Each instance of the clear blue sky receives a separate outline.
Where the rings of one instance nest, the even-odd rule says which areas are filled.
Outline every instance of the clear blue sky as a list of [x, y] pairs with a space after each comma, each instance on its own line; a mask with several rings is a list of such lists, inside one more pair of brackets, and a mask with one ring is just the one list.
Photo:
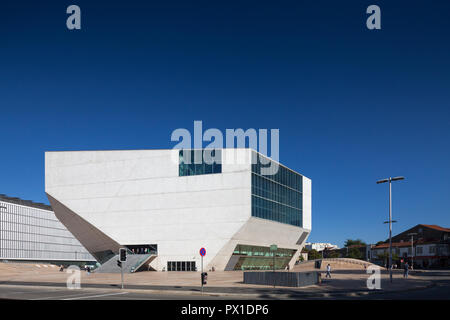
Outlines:
[[[44, 191], [44, 151], [55, 150], [136, 149], [171, 148], [170, 133], [177, 128], [193, 129], [193, 120], [202, 120], [205, 128], [280, 128], [280, 162], [313, 179], [313, 228], [310, 241], [342, 244], [348, 238], [360, 238], [370, 243], [387, 238], [387, 226], [382, 224], [388, 214], [388, 186], [374, 183], [379, 178], [402, 175], [407, 179], [393, 185], [395, 233], [419, 223], [450, 226], [450, 1], [229, 1], [170, 1], [19, 1], [1, 1], [0, 8], [0, 110], [1, 156], [0, 193], [48, 203]], [[382, 9], [382, 31], [368, 31], [365, 26], [367, 5], [377, 3]], [[66, 30], [66, 7], [77, 3], [82, 9], [82, 31]]]

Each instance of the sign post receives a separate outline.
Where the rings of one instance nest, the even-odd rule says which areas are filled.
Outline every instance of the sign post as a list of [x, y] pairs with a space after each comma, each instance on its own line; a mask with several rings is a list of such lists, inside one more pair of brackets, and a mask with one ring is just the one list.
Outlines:
[[199, 252], [199, 253], [201, 257], [201, 291], [203, 295], [203, 288], [205, 276], [203, 270], [203, 258], [206, 254], [206, 249], [202, 247]]
[[118, 265], [120, 266], [121, 270], [121, 289], [125, 288], [124, 287], [123, 270], [123, 263], [126, 262], [126, 258], [127, 250], [126, 248], [120, 248], [119, 251], [119, 261]]

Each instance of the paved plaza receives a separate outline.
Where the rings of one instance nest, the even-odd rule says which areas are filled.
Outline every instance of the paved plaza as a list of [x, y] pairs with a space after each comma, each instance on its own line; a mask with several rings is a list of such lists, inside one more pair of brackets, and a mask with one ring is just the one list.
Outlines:
[[[398, 271], [394, 271], [393, 284], [389, 283], [389, 276], [385, 269], [381, 271], [381, 290], [368, 290], [367, 285], [367, 280], [369, 276], [363, 266], [333, 263], [332, 279], [323, 279], [321, 284], [299, 288], [279, 287], [243, 284], [243, 271], [223, 271], [208, 272], [208, 283], [201, 293], [200, 280], [200, 274], [195, 272], [141, 272], [129, 274], [125, 274], [125, 294], [120, 294], [120, 274], [100, 274], [81, 272], [81, 286], [85, 293], [79, 295], [96, 298], [133, 299], [196, 299], [200, 298], [235, 299], [323, 298], [342, 297], [366, 297], [373, 294], [409, 292], [431, 288], [435, 285], [431, 278], [418, 273], [404, 280], [402, 273]], [[69, 274], [65, 272], [60, 272], [58, 267], [44, 264], [30, 264], [0, 263], [0, 298], [13, 299], [18, 298], [17, 292], [25, 292], [24, 298], [41, 299], [57, 299], [78, 294], [66, 289], [66, 282]], [[308, 271], [313, 270], [310, 264], [295, 267], [293, 271]], [[49, 294], [48, 290], [55, 291], [55, 295]]]

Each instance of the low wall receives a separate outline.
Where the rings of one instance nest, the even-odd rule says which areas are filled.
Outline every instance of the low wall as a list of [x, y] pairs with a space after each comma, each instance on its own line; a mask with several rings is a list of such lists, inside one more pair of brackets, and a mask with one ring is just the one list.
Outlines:
[[249, 284], [272, 285], [278, 286], [295, 287], [301, 287], [316, 284], [320, 282], [320, 273], [316, 271], [306, 272], [280, 272], [266, 271], [262, 272], [256, 271], [249, 271], [244, 273], [244, 283]]

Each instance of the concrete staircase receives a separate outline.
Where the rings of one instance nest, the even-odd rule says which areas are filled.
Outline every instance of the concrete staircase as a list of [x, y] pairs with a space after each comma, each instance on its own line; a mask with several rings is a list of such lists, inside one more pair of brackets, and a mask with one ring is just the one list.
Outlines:
[[[147, 271], [149, 268], [149, 264], [158, 256], [154, 254], [128, 254], [126, 262], [122, 262], [123, 273], [130, 273], [140, 271]], [[103, 264], [97, 269], [94, 271], [97, 273], [121, 273], [121, 268], [117, 266], [117, 260], [119, 260], [119, 255], [115, 255], [115, 256]]]

